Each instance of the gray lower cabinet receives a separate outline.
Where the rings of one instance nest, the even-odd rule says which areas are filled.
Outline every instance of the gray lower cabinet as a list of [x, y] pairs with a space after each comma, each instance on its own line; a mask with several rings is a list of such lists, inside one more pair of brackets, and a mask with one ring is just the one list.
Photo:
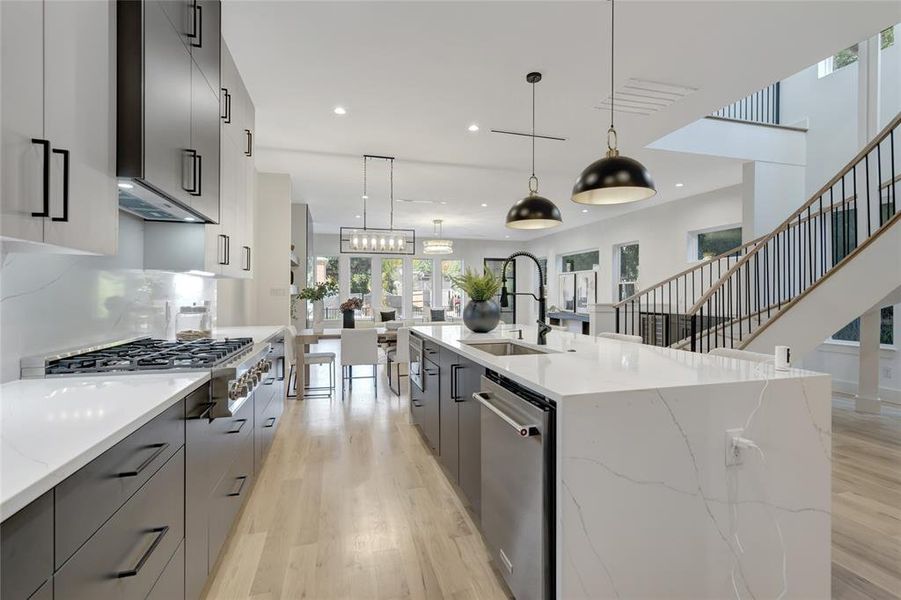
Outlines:
[[28, 598], [48, 582], [53, 573], [53, 491], [51, 490], [0, 524], [0, 597], [11, 600]]
[[182, 447], [159, 471], [82, 546], [56, 574], [54, 580], [54, 598], [58, 600], [79, 599], [89, 600], [112, 599], [125, 600], [146, 598], [169, 561], [181, 544], [184, 536], [184, 451]]
[[438, 453], [440, 446], [440, 400], [439, 396], [440, 384], [440, 366], [426, 359], [422, 364], [424, 392], [422, 399], [423, 404], [421, 429], [429, 446], [434, 452]]
[[84, 542], [158, 470], [184, 445], [184, 402], [178, 402], [55, 487], [55, 567], [60, 568]]
[[253, 427], [249, 426], [237, 435], [236, 442], [237, 447], [232, 463], [217, 483], [209, 500], [209, 564], [212, 569], [227, 538], [234, 520], [251, 489], [254, 479]]
[[48, 579], [35, 593], [30, 596], [28, 600], [53, 600], [53, 579]]
[[181, 600], [185, 598], [186, 589], [185, 586], [185, 544], [184, 540], [176, 552], [172, 557], [157, 581], [146, 600]]
[[440, 435], [439, 461], [454, 483], [459, 482], [459, 440], [458, 436], [459, 422], [459, 417], [455, 391], [455, 385], [457, 378], [457, 371], [460, 367], [458, 355], [446, 349], [440, 349], [440, 386], [439, 391]]
[[192, 599], [199, 598], [206, 582], [210, 567], [208, 558], [209, 508], [208, 504], [213, 485], [217, 482], [212, 478], [211, 467], [211, 458], [212, 424], [209, 418], [210, 412], [214, 406], [209, 397], [209, 390], [205, 387], [189, 395], [185, 400], [185, 538], [184, 591], [186, 597]]

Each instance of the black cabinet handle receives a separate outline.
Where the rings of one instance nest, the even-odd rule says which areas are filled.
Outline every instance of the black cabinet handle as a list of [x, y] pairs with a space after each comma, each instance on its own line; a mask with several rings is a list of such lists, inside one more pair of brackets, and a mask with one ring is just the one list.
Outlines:
[[230, 265], [230, 236], [225, 234], [225, 260], [224, 265]]
[[117, 476], [121, 478], [128, 477], [133, 477], [137, 476], [144, 470], [169, 447], [169, 443], [161, 443], [157, 444], [152, 444], [146, 448], [156, 448], [156, 451], [154, 452], [138, 466], [135, 470], [118, 473]]
[[185, 149], [185, 156], [190, 159], [191, 167], [191, 182], [189, 187], [185, 185], [183, 174], [182, 189], [188, 192], [192, 195], [196, 195], [195, 193], [197, 181], [197, 159], [196, 161], [197, 154], [196, 150], [190, 149]]
[[412, 405], [417, 408], [422, 408], [423, 405], [421, 403], [417, 403], [417, 401], [415, 400], [411, 400]]
[[276, 421], [276, 417], [269, 417], [267, 420], [267, 424], [264, 425], [264, 428], [269, 428], [273, 427]]
[[241, 246], [245, 251], [245, 264], [242, 268], [242, 270], [247, 271], [251, 271], [251, 248], [248, 246]]
[[226, 124], [231, 123], [231, 96], [227, 88], [222, 87], [221, 91], [223, 95], [224, 115], [220, 115], [220, 117]]
[[247, 419], [239, 419], [234, 422], [239, 423], [238, 427], [235, 429], [227, 431], [228, 434], [236, 434], [240, 432], [247, 421]]
[[245, 133], [247, 142], [247, 146], [245, 152], [245, 156], [251, 157], [253, 153], [252, 154], [253, 146], [253, 135], [251, 129], [245, 129]]
[[276, 380], [276, 378], [275, 377], [272, 377], [268, 378], [263, 381], [263, 385], [273, 385]]
[[43, 185], [43, 208], [41, 212], [32, 212], [32, 217], [48, 217], [50, 208], [49, 205], [50, 201], [49, 197], [50, 191], [50, 145], [48, 140], [33, 138], [32, 143], [42, 146], [43, 152], [43, 169], [42, 173]]
[[246, 476], [240, 476], [235, 479], [241, 482], [237, 490], [226, 495], [229, 497], [240, 496], [241, 493], [248, 477]]
[[53, 149], [52, 152], [56, 154], [61, 154], [63, 158], [63, 194], [62, 217], [52, 217], [51, 221], [58, 222], [68, 222], [69, 202], [69, 183], [70, 161], [69, 150], [63, 149]]
[[169, 530], [169, 526], [165, 526], [160, 528], [156, 528], [149, 531], [146, 533], [155, 533], [156, 537], [145, 553], [141, 557], [133, 569], [118, 572], [116, 576], [119, 578], [125, 578], [138, 575], [140, 571], [152, 554], [157, 548]]
[[453, 401], [458, 402], [464, 401], [458, 394], [459, 389], [459, 385], [457, 379], [457, 375], [460, 369], [463, 368], [461, 364], [451, 364], [451, 387], [450, 396]]
[[431, 375], [437, 375], [437, 371], [426, 368], [422, 370], [424, 370], [426, 374]]
[[187, 417], [188, 420], [197, 420], [207, 418], [210, 414], [213, 408], [217, 404], [214, 402], [207, 402], [200, 405], [205, 407], [197, 415], [193, 416]]
[[197, 42], [191, 41], [191, 46], [198, 48], [202, 48], [203, 39], [202, 34], [203, 27], [202, 24], [202, 7], [198, 4], [197, 0], [194, 0], [194, 31], [190, 37], [197, 40]]
[[194, 166], [196, 188], [189, 193], [194, 196], [202, 196], [202, 156], [194, 151], [193, 151], [193, 159], [195, 164], [195, 168]]

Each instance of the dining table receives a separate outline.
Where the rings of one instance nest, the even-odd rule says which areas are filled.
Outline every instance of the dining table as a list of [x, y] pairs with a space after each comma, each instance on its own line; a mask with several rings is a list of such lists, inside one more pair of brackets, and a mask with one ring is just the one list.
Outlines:
[[[298, 390], [302, 390], [306, 382], [309, 381], [310, 373], [310, 365], [305, 364], [303, 354], [310, 353], [310, 346], [324, 340], [335, 340], [340, 339], [342, 328], [325, 328], [318, 332], [311, 328], [299, 329], [295, 341], [303, 346], [303, 353], [295, 358], [296, 367], [298, 375], [302, 373], [302, 379], [298, 376], [296, 385]], [[397, 330], [384, 327], [376, 327], [377, 337], [379, 345], [389, 345], [396, 342], [397, 338]], [[303, 369], [299, 368], [303, 365]], [[302, 397], [302, 394], [297, 397]]]

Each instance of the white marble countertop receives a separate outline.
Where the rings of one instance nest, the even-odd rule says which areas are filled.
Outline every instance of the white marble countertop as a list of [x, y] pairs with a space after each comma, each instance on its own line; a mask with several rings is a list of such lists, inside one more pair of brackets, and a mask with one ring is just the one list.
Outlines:
[[[556, 330], [548, 334], [546, 347], [536, 346], [537, 326], [501, 326], [489, 333], [476, 335], [461, 325], [447, 326], [413, 326], [413, 331], [554, 400], [611, 392], [687, 386], [709, 383], [722, 383], [825, 375], [799, 369], [776, 371], [773, 365], [594, 337]], [[550, 350], [548, 354], [497, 356], [478, 350], [464, 342], [487, 342], [494, 340], [513, 341], [519, 344]], [[518, 329], [522, 330], [523, 341], [516, 339]]]
[[246, 326], [224, 327], [214, 327], [212, 335], [215, 338], [223, 338], [228, 337], [232, 338], [239, 337], [251, 337], [255, 343], [268, 341], [280, 334], [284, 333], [287, 327], [280, 325], [265, 325], [263, 326]]
[[203, 372], [160, 374], [136, 374], [107, 376], [57, 377], [11, 381], [0, 386], [0, 520], [4, 520], [84, 466], [208, 380], [211, 374]]

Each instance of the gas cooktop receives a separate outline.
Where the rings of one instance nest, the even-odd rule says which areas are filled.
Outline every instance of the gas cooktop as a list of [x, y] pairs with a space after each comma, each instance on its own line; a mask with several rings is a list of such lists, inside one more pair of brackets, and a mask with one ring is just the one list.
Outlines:
[[52, 358], [45, 363], [44, 375], [71, 375], [112, 372], [156, 371], [174, 369], [205, 369], [220, 365], [232, 358], [252, 348], [254, 341], [250, 338], [205, 339], [190, 341], [173, 341], [148, 338], [139, 339], [80, 353], [74, 353]]

